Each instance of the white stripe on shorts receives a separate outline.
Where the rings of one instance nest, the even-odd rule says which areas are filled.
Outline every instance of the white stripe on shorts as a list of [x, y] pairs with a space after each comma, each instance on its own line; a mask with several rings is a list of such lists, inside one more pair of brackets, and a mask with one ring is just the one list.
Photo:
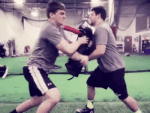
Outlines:
[[29, 66], [29, 70], [31, 74], [31, 76], [32, 76], [34, 81], [38, 88], [41, 92], [43, 95], [48, 89], [44, 81], [42, 76], [37, 67], [31, 66]]

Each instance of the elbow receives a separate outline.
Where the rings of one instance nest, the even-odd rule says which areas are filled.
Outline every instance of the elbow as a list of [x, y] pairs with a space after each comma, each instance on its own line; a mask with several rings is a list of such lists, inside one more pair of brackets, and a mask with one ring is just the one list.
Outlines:
[[67, 55], [68, 56], [74, 55], [72, 54], [75, 52], [70, 49], [68, 49], [66, 53]]
[[68, 55], [69, 57], [73, 55], [73, 53], [67, 53], [67, 57]]
[[100, 57], [102, 55], [104, 55], [105, 51], [101, 51], [100, 53]]

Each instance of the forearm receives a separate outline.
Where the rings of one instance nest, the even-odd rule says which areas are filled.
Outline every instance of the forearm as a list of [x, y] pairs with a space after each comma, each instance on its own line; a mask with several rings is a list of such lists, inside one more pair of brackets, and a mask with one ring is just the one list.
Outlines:
[[[78, 41], [76, 41], [70, 44], [68, 45], [70, 45], [69, 48], [70, 53], [73, 53], [71, 55], [75, 53], [78, 48], [80, 47], [81, 43]], [[69, 54], [69, 56], [70, 56], [70, 55]]]
[[75, 53], [69, 56], [72, 60], [75, 60], [80, 61], [81, 60], [83, 55], [79, 54], [81, 53], [76, 52]]
[[89, 61], [96, 59], [103, 55], [104, 54], [96, 51], [94, 51], [87, 57], [89, 57]]

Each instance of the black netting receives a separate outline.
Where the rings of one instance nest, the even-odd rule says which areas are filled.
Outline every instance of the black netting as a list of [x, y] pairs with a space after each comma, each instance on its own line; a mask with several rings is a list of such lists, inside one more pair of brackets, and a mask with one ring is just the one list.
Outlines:
[[22, 21], [24, 26], [24, 19], [31, 25], [35, 27], [42, 27], [42, 26], [47, 20], [48, 19], [42, 20], [36, 20], [25, 17], [22, 17]]
[[136, 18], [137, 14], [145, 14], [145, 13], [149, 14], [149, 10], [147, 9], [150, 9], [150, 1], [148, 0], [139, 1], [135, 0], [132, 0], [130, 4], [130, 1], [126, 0], [118, 0], [116, 1], [115, 2], [115, 20], [116, 26], [117, 26], [119, 30], [124, 31], [129, 28], [135, 18]]

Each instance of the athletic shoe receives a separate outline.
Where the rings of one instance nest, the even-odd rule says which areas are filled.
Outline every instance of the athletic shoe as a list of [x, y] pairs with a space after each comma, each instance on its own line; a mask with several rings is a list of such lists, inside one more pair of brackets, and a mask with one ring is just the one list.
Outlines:
[[78, 108], [76, 112], [77, 113], [94, 113], [94, 107], [93, 109], [89, 109], [87, 106], [84, 108]]
[[7, 76], [8, 72], [8, 67], [4, 66], [3, 66], [1, 67], [0, 68], [0, 75], [3, 79], [4, 78]]
[[51, 68], [51, 71], [55, 71], [57, 69], [63, 68], [61, 66], [55, 65], [53, 65], [55, 66]]
[[59, 69], [63, 67], [56, 65], [55, 66], [54, 64], [54, 69]]

